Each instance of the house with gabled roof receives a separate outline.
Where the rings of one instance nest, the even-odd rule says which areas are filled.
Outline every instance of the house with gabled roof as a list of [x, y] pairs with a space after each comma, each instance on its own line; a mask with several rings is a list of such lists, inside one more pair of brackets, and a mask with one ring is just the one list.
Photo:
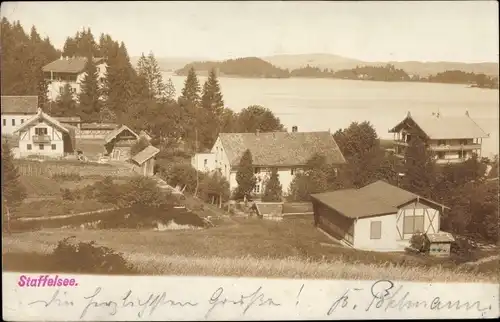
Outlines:
[[151, 145], [150, 145], [139, 152], [130, 159], [133, 165], [133, 170], [139, 174], [146, 176], [154, 176], [154, 168], [156, 159], [156, 155], [161, 151], [159, 149]]
[[409, 111], [407, 116], [388, 132], [394, 134], [394, 151], [396, 156], [403, 158], [407, 147], [408, 147], [413, 135], [419, 135], [427, 143], [428, 147], [435, 155], [437, 164], [459, 163], [469, 159], [474, 154], [481, 156], [482, 139], [490, 137], [470, 116], [467, 111], [464, 115], [459, 117], [455, 116], [444, 116], [437, 112], [431, 116], [417, 116], [411, 115]]
[[38, 109], [38, 113], [26, 121], [14, 131], [14, 135], [18, 135], [19, 141], [19, 155], [21, 158], [31, 156], [40, 156], [52, 158], [59, 158], [64, 157], [66, 153], [74, 153], [75, 133], [73, 129], [60, 123], [59, 121]]
[[[70, 83], [75, 100], [80, 92], [80, 85], [85, 76], [84, 70], [87, 59], [86, 57], [67, 57], [61, 56], [60, 58], [46, 65], [42, 68], [45, 80], [48, 82], [48, 96], [49, 100], [55, 101], [59, 95], [63, 92], [63, 89], [66, 84]], [[96, 65], [98, 76], [98, 80], [101, 82], [105, 78], [107, 65], [104, 58], [95, 57], [93, 60]]]
[[[298, 132], [296, 126], [292, 132], [221, 133], [218, 137], [210, 152], [213, 157], [213, 162], [207, 163], [214, 167], [208, 171], [219, 170], [228, 181], [232, 192], [237, 186], [236, 176], [241, 158], [247, 149], [251, 151], [257, 184], [254, 189], [254, 194], [259, 195], [263, 193], [266, 181], [270, 176], [273, 168], [277, 169], [283, 192], [287, 193], [291, 183], [296, 173], [303, 170], [308, 161], [317, 153], [325, 156], [327, 162], [340, 165], [346, 162], [344, 157], [330, 132]], [[206, 169], [197, 169], [201, 171]]]
[[131, 149], [134, 144], [139, 140], [139, 135], [127, 126], [123, 125], [118, 128], [110, 132], [104, 139], [104, 146], [108, 155], [112, 161], [128, 161], [132, 157], [131, 153]]
[[406, 247], [410, 246], [410, 238], [417, 233], [425, 233], [432, 239], [435, 234], [442, 235], [443, 233], [440, 229], [440, 220], [443, 213], [448, 207], [380, 180], [358, 189], [346, 189], [315, 194], [311, 195], [313, 205], [315, 225], [328, 235], [336, 239], [346, 246], [358, 249], [378, 251], [404, 251]]
[[38, 104], [38, 96], [6, 96], [2, 95], [1, 98], [1, 106], [0, 104], [2, 121], [1, 126], [1, 135], [12, 135], [17, 128], [30, 118], [37, 114]]

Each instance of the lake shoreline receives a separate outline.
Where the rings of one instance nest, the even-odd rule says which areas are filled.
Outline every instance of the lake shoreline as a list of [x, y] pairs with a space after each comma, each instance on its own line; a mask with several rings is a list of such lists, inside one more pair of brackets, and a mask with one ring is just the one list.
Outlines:
[[[324, 77], [305, 76], [303, 77], [296, 76], [286, 77], [265, 77], [257, 76], [253, 77], [249, 76], [231, 75], [220, 74], [216, 77], [221, 78], [246, 79], [272, 80], [295, 79], [299, 79], [320, 80], [324, 79], [331, 80], [354, 81], [374, 82], [381, 83], [418, 83], [437, 84], [458, 85], [462, 85], [466, 88], [488, 89], [495, 90], [499, 91], [499, 88], [495, 88], [475, 86], [470, 86], [470, 84], [456, 83], [435, 82], [403, 80], [399, 81], [372, 80], [370, 79], [348, 79], [344, 78]], [[180, 77], [187, 77], [187, 75], [177, 74], [171, 71], [162, 71], [162, 73], [168, 73], [173, 76]], [[200, 77], [208, 77], [209, 71], [197, 71], [197, 75]]]

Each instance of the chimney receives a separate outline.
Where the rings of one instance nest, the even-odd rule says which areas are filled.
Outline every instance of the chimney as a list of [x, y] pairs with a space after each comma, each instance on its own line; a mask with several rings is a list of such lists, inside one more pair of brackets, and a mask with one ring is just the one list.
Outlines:
[[255, 134], [258, 135], [259, 135], [260, 131], [261, 130], [257, 128]]
[[294, 133], [298, 132], [298, 127], [296, 126], [292, 126], [292, 132]]
[[407, 117], [411, 117], [411, 114], [409, 110], [407, 113]]
[[466, 111], [465, 114], [468, 118], [469, 117], [469, 113], [467, 109]]

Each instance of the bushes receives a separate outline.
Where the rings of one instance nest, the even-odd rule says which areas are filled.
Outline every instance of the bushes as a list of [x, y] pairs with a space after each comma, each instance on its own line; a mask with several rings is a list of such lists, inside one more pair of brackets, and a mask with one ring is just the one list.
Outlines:
[[[161, 176], [172, 186], [180, 186], [181, 188], [185, 187], [185, 191], [190, 193], [194, 193], [196, 189], [196, 185], [197, 179], [196, 180], [197, 172], [190, 164], [184, 163], [176, 163], [167, 168], [163, 168], [161, 172]], [[203, 174], [199, 173], [197, 178], [201, 181]]]
[[97, 248], [94, 241], [88, 242], [71, 242], [72, 237], [68, 237], [60, 241], [50, 256], [54, 262], [55, 266], [64, 271], [79, 273], [116, 274], [128, 274], [135, 273], [136, 269], [132, 265], [128, 264], [121, 254], [116, 252], [109, 248], [101, 246]]
[[430, 242], [425, 233], [416, 233], [414, 234], [413, 234], [410, 240], [410, 244], [412, 248], [421, 253], [427, 254], [429, 252], [430, 248]]

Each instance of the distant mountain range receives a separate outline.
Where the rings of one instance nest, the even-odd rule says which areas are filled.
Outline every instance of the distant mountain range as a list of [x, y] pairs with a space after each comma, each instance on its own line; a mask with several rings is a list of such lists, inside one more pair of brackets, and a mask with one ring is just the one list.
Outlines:
[[[409, 74], [417, 75], [423, 77], [449, 70], [459, 70], [478, 74], [483, 73], [489, 76], [499, 76], [499, 64], [494, 62], [474, 63], [446, 62], [425, 62], [413, 61], [397, 62], [393, 61], [383, 62], [369, 62], [340, 56], [332, 54], [292, 54], [288, 55], [274, 55], [260, 58], [279, 68], [292, 70], [307, 66], [331, 69], [335, 71], [339, 70], [356, 68], [356, 66], [383, 66], [391, 63], [395, 68], [402, 69]], [[160, 67], [164, 71], [174, 71], [182, 68], [186, 65], [195, 61], [207, 61], [207, 59], [197, 58], [177, 58], [157, 57]], [[139, 57], [132, 57], [130, 61], [135, 65]]]

